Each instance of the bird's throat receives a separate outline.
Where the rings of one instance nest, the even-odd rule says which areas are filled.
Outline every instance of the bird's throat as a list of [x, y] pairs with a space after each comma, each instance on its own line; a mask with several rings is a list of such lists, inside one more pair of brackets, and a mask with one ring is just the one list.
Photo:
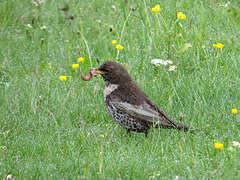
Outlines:
[[119, 85], [115, 84], [112, 84], [108, 82], [106, 82], [104, 90], [104, 98], [105, 98], [113, 92], [113, 91], [117, 89]]

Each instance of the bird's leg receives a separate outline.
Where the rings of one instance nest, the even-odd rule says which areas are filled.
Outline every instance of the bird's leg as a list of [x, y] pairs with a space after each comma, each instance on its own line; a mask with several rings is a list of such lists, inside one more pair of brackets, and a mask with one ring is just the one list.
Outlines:
[[147, 138], [148, 134], [148, 133], [147, 129], [144, 133], [145, 133], [145, 138]]
[[180, 121], [182, 121], [184, 115], [182, 114], [184, 113], [180, 113], [179, 118]]
[[132, 135], [130, 133], [130, 129], [127, 129], [126, 133], [128, 134], [126, 135], [130, 137]]

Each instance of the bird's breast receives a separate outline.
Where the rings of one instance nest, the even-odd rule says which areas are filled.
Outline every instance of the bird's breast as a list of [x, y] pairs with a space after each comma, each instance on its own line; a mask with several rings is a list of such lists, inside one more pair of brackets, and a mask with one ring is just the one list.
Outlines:
[[113, 84], [109, 83], [105, 85], [104, 92], [104, 97], [106, 100], [106, 97], [110, 94], [119, 87], [118, 86], [117, 84]]

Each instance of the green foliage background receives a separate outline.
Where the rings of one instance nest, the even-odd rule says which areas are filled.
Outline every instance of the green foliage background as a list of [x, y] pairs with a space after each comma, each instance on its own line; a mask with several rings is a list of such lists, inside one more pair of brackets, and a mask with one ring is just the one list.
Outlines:
[[[0, 2], [0, 145], [0, 179], [11, 173], [17, 179], [175, 179], [240, 179], [240, 150], [235, 148], [232, 152], [228, 149], [233, 141], [240, 141], [239, 132], [239, 115], [235, 116], [231, 114], [231, 109], [240, 107], [240, 73], [239, 69], [240, 55], [240, 20], [240, 3], [234, 0], [226, 7], [219, 5], [225, 5], [227, 1], [206, 0], [200, 1], [189, 0], [155, 1], [150, 0], [136, 1], [69, 0], [59, 1], [55, 0], [35, 1], [23, 1], [4, 0]], [[156, 129], [150, 132], [147, 139], [143, 134], [133, 133], [131, 137], [126, 137], [124, 130], [111, 120], [106, 111], [103, 98], [104, 81], [99, 77], [95, 78], [88, 82], [83, 82], [80, 78], [80, 74], [86, 74], [89, 68], [94, 67], [109, 59], [117, 61], [124, 65], [138, 85], [171, 117], [178, 121], [181, 112], [184, 116], [183, 123], [202, 130], [207, 134], [190, 134], [173, 130]], [[176, 71], [169, 72], [167, 67], [156, 67], [150, 63], [152, 59], [171, 59], [177, 67]], [[84, 57], [85, 61], [76, 72], [72, 69], [71, 64], [77, 63], [77, 57]], [[118, 53], [111, 43], [114, 38], [124, 46], [124, 50]], [[151, 9], [155, 4], [161, 4], [161, 13], [154, 14]], [[222, 142], [225, 146], [221, 151], [214, 149], [214, 142]], [[185, 21], [177, 20], [177, 14], [181, 10], [187, 17]], [[219, 42], [225, 47], [221, 50], [214, 49], [212, 45]], [[59, 75], [67, 75], [68, 79], [65, 83], [59, 80]], [[114, 31], [110, 32], [110, 26], [114, 26]], [[190, 43], [192, 47], [187, 48], [186, 43]]]

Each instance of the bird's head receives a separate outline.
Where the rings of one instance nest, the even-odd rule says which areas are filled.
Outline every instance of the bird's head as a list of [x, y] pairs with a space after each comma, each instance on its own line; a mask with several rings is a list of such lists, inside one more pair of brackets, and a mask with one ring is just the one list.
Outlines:
[[105, 81], [107, 81], [112, 84], [121, 84], [126, 82], [131, 81], [131, 78], [127, 71], [121, 64], [111, 61], [107, 61], [100, 65], [100, 67], [96, 69], [96, 73], [101, 75]]

